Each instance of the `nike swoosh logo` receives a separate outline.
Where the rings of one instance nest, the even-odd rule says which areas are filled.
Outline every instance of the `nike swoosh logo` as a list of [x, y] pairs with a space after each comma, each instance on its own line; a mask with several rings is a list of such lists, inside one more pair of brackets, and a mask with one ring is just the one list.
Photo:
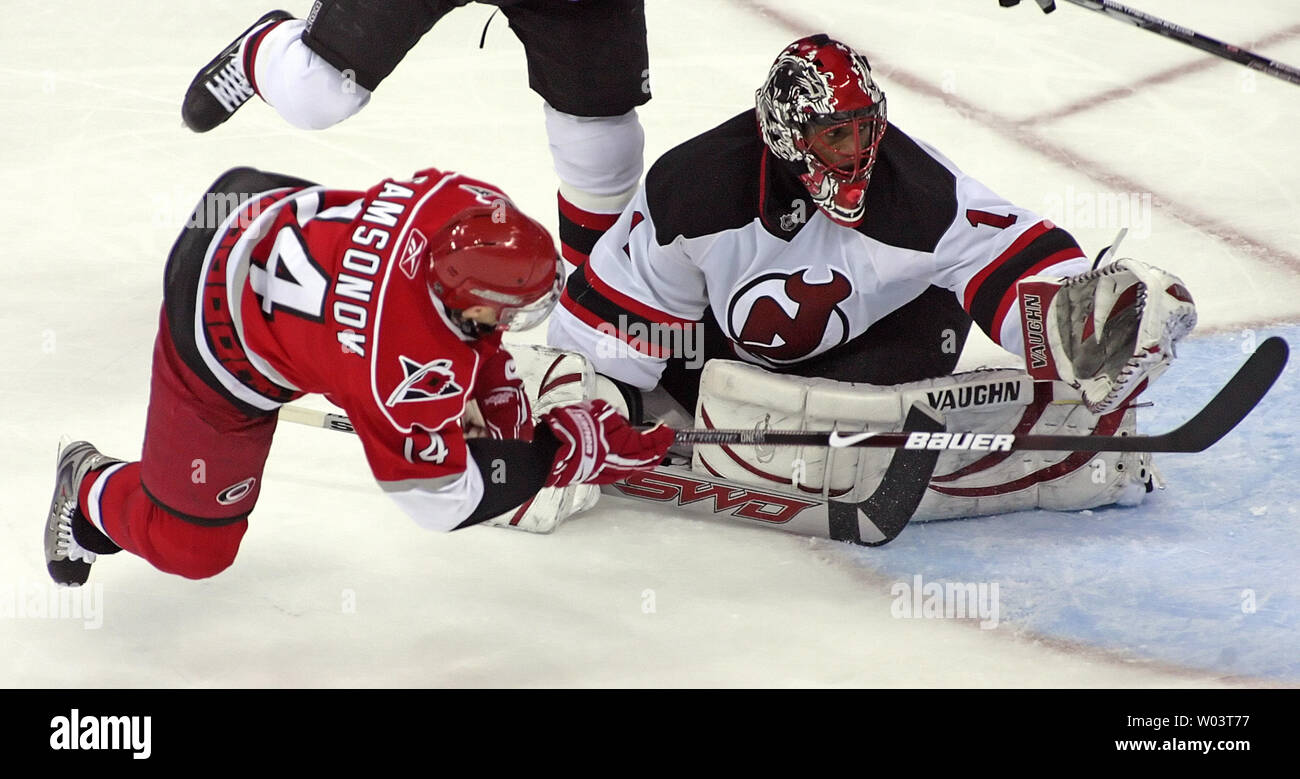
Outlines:
[[876, 436], [875, 432], [865, 432], [848, 435], [843, 435], [836, 431], [832, 431], [829, 437], [829, 446], [839, 448], [848, 447], [853, 445], [858, 442]]

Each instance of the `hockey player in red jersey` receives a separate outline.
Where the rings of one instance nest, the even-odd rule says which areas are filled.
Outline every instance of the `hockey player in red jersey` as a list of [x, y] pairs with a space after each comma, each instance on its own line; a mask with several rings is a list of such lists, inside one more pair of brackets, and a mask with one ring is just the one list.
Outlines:
[[[1196, 322], [1191, 297], [1175, 276], [1126, 258], [1095, 268], [1067, 231], [992, 192], [930, 146], [909, 136], [887, 118], [885, 96], [864, 56], [823, 34], [791, 43], [774, 62], [751, 109], [665, 153], [651, 168], [629, 207], [570, 279], [549, 327], [549, 344], [587, 355], [596, 371], [614, 382], [633, 417], [662, 418], [675, 410], [701, 427], [870, 430], [900, 430], [913, 397], [927, 397], [952, 431], [1122, 433], [1133, 430], [1132, 397], [1168, 365], [1174, 345]], [[1150, 481], [1147, 457], [1038, 455], [991, 458], [944, 456], [920, 514], [962, 516], [1040, 506], [1078, 508], [1139, 499]], [[827, 496], [869, 494], [889, 461], [885, 453], [708, 446], [692, 452], [696, 471], [753, 484]], [[972, 322], [1011, 354], [1026, 356], [1029, 374], [953, 374]]]
[[[525, 49], [530, 87], [542, 97], [546, 132], [558, 178], [559, 237], [565, 259], [576, 265], [584, 261], [600, 234], [612, 224], [635, 191], [643, 169], [644, 134], [635, 109], [650, 100], [644, 0], [479, 0], [482, 4], [498, 6]], [[256, 94], [296, 127], [321, 130], [356, 114], [410, 50], [444, 15], [472, 0], [318, 0], [303, 20], [281, 10], [266, 14], [200, 71], [187, 91], [182, 107], [182, 119], [193, 131], [206, 132], [219, 125]]]
[[[241, 167], [225, 173], [207, 192], [168, 256], [163, 305], [154, 353], [147, 427], [141, 461], [123, 463], [81, 441], [62, 450], [44, 539], [48, 570], [57, 583], [84, 583], [96, 555], [127, 549], [164, 571], [192, 578], [209, 577], [230, 566], [247, 527], [281, 405], [310, 392], [322, 394], [348, 412], [380, 488], [422, 527], [447, 531], [469, 526], [520, 506], [544, 486], [603, 483], [659, 462], [673, 436], [666, 427], [640, 433], [600, 400], [553, 408], [535, 428], [530, 408], [500, 333], [534, 326], [547, 316], [560, 291], [564, 269], [549, 234], [494, 186], [454, 173], [425, 169], [406, 181], [387, 180], [365, 192], [332, 190], [286, 176]], [[470, 402], [476, 402], [487, 435], [467, 440], [462, 422]]]

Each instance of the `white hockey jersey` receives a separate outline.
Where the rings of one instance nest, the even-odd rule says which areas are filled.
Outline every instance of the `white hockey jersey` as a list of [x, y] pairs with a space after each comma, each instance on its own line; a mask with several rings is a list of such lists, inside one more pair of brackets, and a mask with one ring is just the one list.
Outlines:
[[644, 390], [655, 387], [675, 344], [710, 311], [739, 358], [767, 367], [781, 367], [822, 355], [854, 338], [934, 285], [951, 290], [978, 326], [1010, 352], [1020, 355], [1024, 346], [1014, 288], [1020, 278], [1040, 273], [1071, 275], [1088, 269], [1088, 260], [1072, 236], [1041, 217], [996, 195], [933, 149], [889, 125], [866, 194], [866, 217], [858, 228], [840, 227], [820, 212], [793, 173], [764, 147], [752, 109], [673, 149], [655, 163], [634, 200], [595, 247], [588, 262], [572, 274], [549, 327], [549, 344], [588, 355], [599, 372]]

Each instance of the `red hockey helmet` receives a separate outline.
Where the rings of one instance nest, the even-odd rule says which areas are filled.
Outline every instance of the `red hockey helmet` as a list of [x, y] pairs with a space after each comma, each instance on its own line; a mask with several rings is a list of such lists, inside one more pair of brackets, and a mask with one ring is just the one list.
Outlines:
[[775, 156], [800, 167], [799, 177], [817, 204], [834, 221], [854, 227], [863, 219], [865, 193], [887, 125], [885, 95], [873, 79], [867, 59], [842, 43], [820, 34], [800, 39], [786, 48], [774, 63], [763, 86], [756, 93], [757, 114], [764, 141]]
[[430, 239], [428, 277], [430, 292], [455, 314], [476, 306], [483, 306], [495, 312], [498, 329], [523, 330], [539, 324], [550, 312], [559, 298], [563, 283], [563, 266], [549, 232], [540, 224], [503, 200], [492, 206], [470, 206], [456, 215]]

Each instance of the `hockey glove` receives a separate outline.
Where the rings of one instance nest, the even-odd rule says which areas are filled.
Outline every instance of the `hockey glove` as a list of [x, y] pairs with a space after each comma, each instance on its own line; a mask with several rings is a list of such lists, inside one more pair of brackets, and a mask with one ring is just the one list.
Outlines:
[[1062, 380], [1082, 393], [1083, 404], [1096, 415], [1116, 410], [1145, 384], [1163, 373], [1175, 355], [1174, 345], [1194, 328], [1197, 318], [1193, 299], [1178, 277], [1132, 259], [1121, 259], [1095, 270], [1061, 280], [1035, 276], [1021, 280], [1018, 285], [1027, 367], [1030, 375], [1039, 380]]
[[534, 431], [531, 408], [522, 381], [519, 377], [512, 356], [503, 348], [491, 353], [480, 366], [475, 383], [473, 398], [476, 402], [484, 427], [492, 438], [532, 440]]
[[662, 424], [645, 431], [635, 429], [605, 401], [598, 399], [556, 408], [541, 417], [560, 444], [545, 486], [564, 486], [572, 484], [605, 484], [617, 481], [637, 471], [653, 468], [663, 459], [674, 439], [674, 430]]

